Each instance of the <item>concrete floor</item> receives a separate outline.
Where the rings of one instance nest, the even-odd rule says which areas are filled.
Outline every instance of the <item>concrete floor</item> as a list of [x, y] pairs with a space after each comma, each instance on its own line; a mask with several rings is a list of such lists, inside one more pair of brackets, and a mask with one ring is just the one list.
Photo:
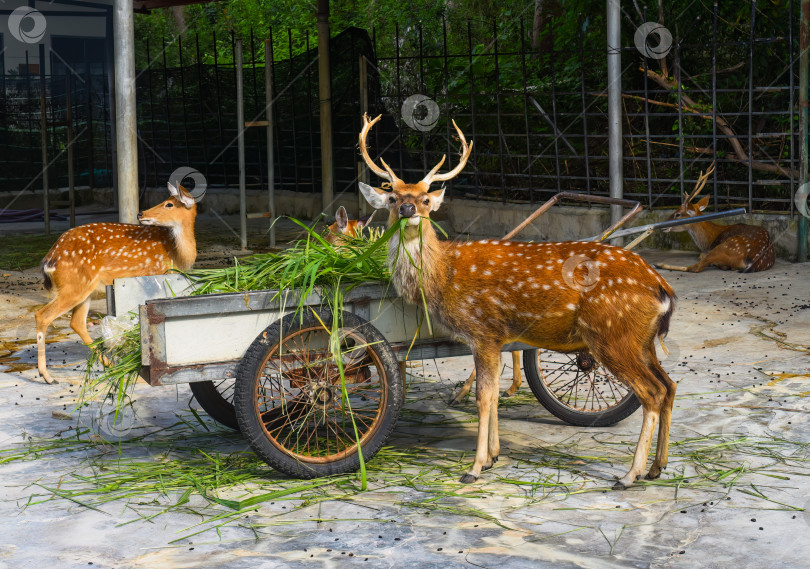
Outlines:
[[[2, 462], [29, 437], [52, 437], [77, 423], [56, 417], [71, 412], [87, 350], [69, 330], [66, 316], [49, 335], [61, 341], [48, 345], [51, 370], [65, 381], [48, 387], [36, 379], [33, 312], [45, 299], [36, 274], [0, 273], [0, 336], [4, 343], [0, 363], [8, 368], [0, 376], [0, 468], [4, 489], [0, 512], [0, 567], [207, 568], [335, 567], [339, 566], [444, 568], [603, 567], [806, 567], [810, 540], [810, 266], [780, 262], [769, 272], [748, 275], [710, 270], [699, 275], [663, 272], [681, 297], [666, 344], [672, 354], [663, 363], [679, 385], [672, 426], [671, 459], [664, 480], [683, 472], [691, 482], [680, 485], [639, 485], [627, 491], [612, 491], [613, 478], [628, 469], [640, 425], [640, 411], [615, 427], [595, 429], [567, 426], [538, 405], [526, 386], [501, 408], [501, 460], [474, 486], [455, 484], [475, 449], [475, 407], [472, 401], [451, 409], [445, 402], [472, 366], [469, 357], [426, 362], [410, 369], [408, 403], [389, 446], [414, 455], [399, 475], [393, 452], [384, 455], [391, 464], [370, 465], [369, 492], [327, 491], [327, 499], [307, 504], [298, 496], [259, 505], [241, 523], [258, 525], [257, 533], [234, 524], [169, 545], [202, 519], [190, 513], [169, 513], [149, 521], [136, 520], [150, 509], [118, 500], [93, 511], [63, 499], [24, 507], [30, 495], [71, 482], [70, 473], [89, 474], [93, 448], [26, 461]], [[138, 386], [135, 393], [140, 412], [132, 429], [173, 424], [190, 399], [187, 388]], [[207, 440], [204, 451], [226, 453], [246, 448], [237, 435], [224, 435]], [[695, 255], [649, 251], [647, 259], [686, 265]], [[732, 472], [720, 481], [706, 475], [721, 467]], [[430, 494], [437, 481], [456, 496]]]

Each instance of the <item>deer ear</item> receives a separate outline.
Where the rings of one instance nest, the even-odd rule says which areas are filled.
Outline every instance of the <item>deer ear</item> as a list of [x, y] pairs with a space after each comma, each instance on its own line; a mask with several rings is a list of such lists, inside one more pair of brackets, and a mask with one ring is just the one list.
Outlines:
[[382, 190], [373, 187], [360, 181], [359, 184], [359, 188], [370, 205], [376, 209], [384, 209], [388, 207], [388, 199], [391, 194]]
[[[172, 194], [189, 210], [195, 203], [194, 199], [186, 189], [181, 185], [177, 186], [179, 187], [174, 188], [176, 193]], [[172, 193], [172, 187], [170, 183], [169, 188], [170, 193]]]
[[357, 226], [361, 228], [366, 227], [371, 222], [373, 218], [376, 213], [377, 209], [375, 209], [372, 213], [363, 217], [358, 220]]
[[336, 220], [338, 227], [341, 232], [345, 230], [348, 225], [348, 216], [345, 209], [342, 205], [336, 212]]
[[431, 211], [437, 211], [442, 204], [445, 192], [445, 188], [444, 187], [439, 190], [435, 190], [427, 194], [432, 198], [431, 203]]
[[699, 211], [704, 211], [707, 207], [709, 203], [709, 196], [707, 195], [699, 201], [696, 205]]

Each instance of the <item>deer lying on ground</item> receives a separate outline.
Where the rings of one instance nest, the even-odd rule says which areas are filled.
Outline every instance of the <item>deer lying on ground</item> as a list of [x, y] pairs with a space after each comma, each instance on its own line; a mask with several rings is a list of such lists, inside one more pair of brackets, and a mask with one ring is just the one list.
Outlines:
[[46, 368], [45, 341], [47, 330], [53, 320], [72, 309], [71, 327], [87, 345], [93, 341], [88, 333], [86, 321], [92, 293], [112, 283], [114, 279], [128, 277], [161, 274], [175, 268], [186, 272], [193, 264], [197, 255], [194, 228], [197, 209], [194, 200], [183, 187], [177, 188], [169, 183], [168, 188], [172, 195], [169, 199], [146, 211], [138, 213], [139, 225], [116, 223], [92, 223], [71, 229], [62, 234], [42, 261], [42, 272], [45, 289], [54, 293], [53, 299], [35, 314], [37, 337], [39, 373], [47, 383], [56, 383]]
[[346, 241], [346, 236], [352, 237], [359, 236], [363, 228], [369, 225], [375, 213], [373, 212], [356, 220], [349, 220], [346, 209], [341, 205], [336, 212], [336, 221], [328, 227], [325, 240], [333, 245], [338, 245]]
[[[706, 267], [713, 265], [725, 270], [737, 270], [744, 273], [761, 271], [769, 269], [775, 264], [775, 254], [772, 241], [767, 230], [761, 227], [744, 224], [738, 224], [727, 226], [707, 221], [669, 228], [665, 231], [675, 232], [688, 231], [701, 253], [698, 263], [686, 267], [663, 264], [655, 265], [663, 269], [701, 273]], [[690, 194], [683, 193], [684, 203], [667, 219], [675, 219], [700, 216], [708, 206], [709, 196], [705, 196], [696, 203], [692, 201], [701, 192], [714, 168], [713, 163], [705, 174], [701, 173], [697, 182], [695, 190]]]
[[[471, 483], [496, 462], [500, 453], [497, 410], [502, 345], [514, 341], [561, 352], [588, 351], [604, 366], [633, 390], [643, 405], [643, 424], [630, 471], [616, 483], [616, 489], [631, 486], [645, 468], [655, 428], [660, 419], [656, 456], [646, 477], [656, 479], [667, 464], [669, 432], [676, 386], [658, 362], [653, 339], [666, 336], [676, 297], [670, 285], [636, 254], [614, 246], [590, 242], [532, 243], [491, 240], [464, 243], [439, 240], [428, 216], [442, 205], [445, 189], [430, 191], [431, 183], [450, 180], [461, 172], [473, 151], [458, 126], [453, 123], [461, 143], [461, 157], [454, 170], [438, 175], [446, 156], [419, 182], [410, 184], [398, 178], [381, 158], [382, 169], [370, 158], [366, 145], [367, 134], [380, 117], [370, 121], [366, 115], [359, 139], [361, 153], [370, 170], [391, 184], [390, 189], [380, 189], [361, 183], [361, 191], [372, 207], [389, 209], [389, 227], [407, 219], [402, 232], [391, 237], [388, 257], [395, 289], [409, 303], [424, 303], [435, 319], [471, 348], [477, 375], [478, 436], [474, 465], [461, 477], [461, 483]], [[583, 275], [595, 264], [601, 276], [594, 286], [586, 288], [569, 286], [565, 282], [583, 282]]]

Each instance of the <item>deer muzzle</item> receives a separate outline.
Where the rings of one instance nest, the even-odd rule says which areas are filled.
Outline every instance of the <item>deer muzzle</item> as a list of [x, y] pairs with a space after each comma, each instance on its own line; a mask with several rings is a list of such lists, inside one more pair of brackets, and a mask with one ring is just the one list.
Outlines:
[[405, 218], [410, 218], [415, 215], [416, 211], [415, 205], [406, 203], [401, 205], [399, 209], [399, 213], [400, 217]]

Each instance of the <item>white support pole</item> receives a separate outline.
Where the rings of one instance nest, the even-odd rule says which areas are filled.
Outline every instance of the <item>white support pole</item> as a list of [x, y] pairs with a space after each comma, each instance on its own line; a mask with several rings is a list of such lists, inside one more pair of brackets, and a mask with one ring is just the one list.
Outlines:
[[[608, 83], [608, 124], [610, 197], [617, 198], [623, 198], [623, 174], [622, 157], [623, 159], [621, 116], [621, 73], [620, 0], [607, 0], [607, 61]], [[611, 224], [618, 222], [622, 216], [622, 207], [618, 205], [611, 205]]]
[[116, 142], [117, 156], [116, 165], [118, 176], [119, 220], [124, 223], [137, 223], [138, 203], [138, 165], [137, 142], [135, 61], [133, 6], [132, 0], [114, 0], [113, 20], [114, 28], [114, 57], [116, 122]]

